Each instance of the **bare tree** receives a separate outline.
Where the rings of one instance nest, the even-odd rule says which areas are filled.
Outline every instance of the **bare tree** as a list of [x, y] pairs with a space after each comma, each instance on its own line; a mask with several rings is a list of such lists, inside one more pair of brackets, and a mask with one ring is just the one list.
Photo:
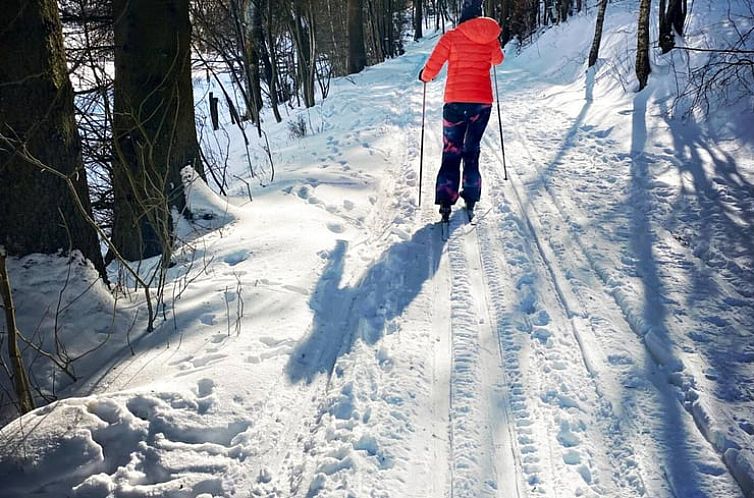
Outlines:
[[423, 21], [423, 0], [413, 0], [414, 18], [413, 17], [414, 37], [415, 42], [423, 37], [423, 31], [422, 27]]
[[6, 322], [8, 341], [8, 353], [12, 367], [13, 382], [21, 414], [26, 413], [34, 409], [34, 402], [27, 373], [19, 347], [19, 333], [16, 325], [15, 310], [13, 302], [10, 282], [6, 266], [6, 254], [4, 246], [0, 246], [0, 300], [3, 306]]
[[302, 93], [305, 107], [313, 107], [315, 103], [314, 89], [315, 85], [317, 45], [316, 34], [316, 22], [312, 3], [308, 0], [293, 0], [289, 22], [290, 30], [296, 50], [296, 82]]
[[636, 73], [639, 83], [639, 90], [643, 90], [646, 87], [649, 75], [651, 71], [649, 52], [650, 43], [649, 38], [650, 0], [641, 0], [640, 4], [638, 24], [637, 43]]
[[364, 39], [363, 4], [363, 0], [347, 0], [348, 49], [348, 58], [347, 65], [349, 74], [358, 73], [366, 66], [366, 55]]
[[679, 35], [683, 35], [683, 30], [687, 13], [687, 0], [660, 0], [659, 11], [659, 44], [664, 54], [672, 50], [675, 45], [675, 38], [673, 31]]
[[595, 28], [595, 33], [592, 46], [590, 52], [588, 64], [588, 67], [592, 67], [597, 61], [600, 47], [603, 29], [605, 14], [608, 0], [601, 0], [597, 16]]

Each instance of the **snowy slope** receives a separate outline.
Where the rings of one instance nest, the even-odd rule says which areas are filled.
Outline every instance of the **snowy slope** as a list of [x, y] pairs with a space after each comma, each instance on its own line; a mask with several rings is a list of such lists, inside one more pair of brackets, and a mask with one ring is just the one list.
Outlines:
[[[409, 45], [407, 55], [334, 82], [329, 99], [303, 115], [313, 129], [305, 138], [290, 138], [285, 124], [267, 126], [276, 164], [276, 181], [261, 188], [246, 164], [265, 165], [265, 155], [256, 144], [247, 151], [229, 123], [216, 148], [229, 139], [234, 180], [225, 200], [195, 180], [191, 190], [192, 210], [210, 215], [203, 226], [181, 225], [182, 247], [171, 270], [165, 323], [145, 336], [141, 296], [129, 292], [115, 301], [100, 287], [78, 300], [87, 285], [74, 283], [63, 294], [62, 334], [77, 352], [86, 351], [92, 331], [109, 338], [105, 346], [77, 363], [78, 382], [62, 381], [64, 399], [11, 422], [0, 431], [0, 496], [49, 496], [484, 497], [571, 496], [733, 497], [754, 494], [754, 391], [754, 290], [752, 233], [754, 172], [750, 116], [722, 107], [713, 122], [726, 124], [724, 133], [665, 115], [671, 78], [658, 59], [647, 91], [631, 92], [633, 1], [609, 6], [602, 60], [595, 74], [583, 73], [594, 17], [577, 18], [551, 30], [514, 58], [512, 51], [498, 73], [509, 181], [503, 180], [500, 136], [493, 116], [483, 144], [484, 191], [477, 227], [466, 225], [462, 209], [452, 213], [449, 240], [442, 240], [431, 199], [441, 145], [442, 80], [428, 85], [422, 206], [417, 206], [422, 88], [414, 79], [438, 37]], [[91, 276], [91, 268], [34, 256], [12, 263], [22, 330], [55, 328], [52, 312], [40, 323], [40, 310], [57, 308], [56, 282], [71, 270]], [[697, 1], [694, 8], [708, 19], [715, 3]], [[703, 27], [701, 17], [691, 18], [689, 40]]]

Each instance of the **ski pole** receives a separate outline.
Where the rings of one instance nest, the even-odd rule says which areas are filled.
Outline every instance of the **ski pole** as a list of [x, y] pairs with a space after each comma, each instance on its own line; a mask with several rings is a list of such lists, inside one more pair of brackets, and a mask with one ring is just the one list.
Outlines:
[[420, 150], [419, 188], [418, 201], [418, 205], [421, 206], [421, 198], [423, 171], [423, 159], [424, 137], [425, 120], [426, 98], [426, 87], [427, 85], [425, 81], [423, 84], [423, 93], [422, 116], [421, 141]]
[[493, 66], [493, 71], [494, 77], [496, 98], [497, 106], [497, 110], [501, 143], [502, 156], [504, 173], [504, 180], [508, 180], [507, 169], [506, 164], [502, 126], [500, 106], [500, 101], [498, 91], [497, 79], [496, 72], [496, 68], [497, 67]]

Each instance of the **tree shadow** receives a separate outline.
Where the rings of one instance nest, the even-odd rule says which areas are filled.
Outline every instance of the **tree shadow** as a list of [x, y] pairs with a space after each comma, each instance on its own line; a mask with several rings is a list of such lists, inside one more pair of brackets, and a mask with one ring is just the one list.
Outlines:
[[[540, 170], [532, 184], [528, 185], [527, 189], [530, 194], [535, 194], [541, 189], [550, 190], [549, 182], [557, 167], [562, 164], [568, 152], [577, 146], [577, 140], [579, 132], [585, 122], [585, 119], [593, 103], [593, 99], [594, 81], [593, 72], [588, 72], [586, 76], [585, 101], [579, 113], [563, 137], [563, 141], [561, 145], [554, 156], [545, 167]], [[531, 201], [531, 196], [527, 196], [525, 203], [528, 205]]]
[[[742, 268], [733, 260], [743, 258], [750, 263], [754, 262], [754, 241], [750, 231], [754, 224], [754, 184], [746, 178], [734, 157], [730, 154], [712, 146], [718, 140], [713, 136], [706, 136], [698, 125], [690, 119], [682, 121], [670, 118], [665, 119], [672, 136], [676, 162], [682, 181], [682, 202], [676, 205], [678, 214], [676, 218], [693, 226], [700, 235], [696, 240], [698, 244], [694, 249], [694, 254], [704, 260], [710, 260], [712, 244], [730, 260], [725, 263], [731, 271], [727, 279], [733, 279], [736, 291], [744, 298], [754, 298], [754, 275], [749, 268]], [[708, 156], [713, 166], [710, 177], [705, 169], [701, 151]], [[703, 288], [713, 283], [706, 279], [700, 282]], [[711, 271], [701, 275], [707, 278], [719, 272]], [[684, 178], [689, 176], [691, 180], [690, 185]], [[678, 212], [683, 209], [696, 212]]]
[[[650, 170], [652, 159], [645, 153], [647, 138], [646, 117], [648, 100], [651, 95], [650, 91], [646, 90], [635, 95], [632, 119], [632, 137], [630, 159], [631, 185], [628, 206], [630, 229], [630, 248], [638, 263], [638, 270], [643, 294], [642, 320], [647, 332], [643, 339], [652, 355], [646, 355], [644, 366], [647, 376], [661, 393], [659, 410], [663, 414], [659, 425], [662, 433], [661, 440], [667, 445], [659, 450], [664, 453], [662, 465], [667, 466], [666, 476], [674, 490], [682, 496], [703, 496], [699, 473], [694, 457], [688, 453], [688, 436], [684, 428], [684, 416], [681, 405], [671, 394], [666, 376], [657, 376], [657, 361], [669, 367], [680, 363], [673, 352], [673, 346], [667, 326], [666, 291], [654, 252], [654, 248], [658, 241], [652, 226], [651, 216], [654, 206], [651, 190], [653, 181]], [[658, 349], [648, 344], [648, 340], [664, 349], [661, 359], [657, 357]]]
[[[688, 268], [691, 291], [686, 304], [693, 317], [699, 324], [698, 330], [691, 331], [688, 336], [701, 346], [695, 351], [702, 356], [711, 368], [708, 379], [714, 386], [714, 394], [724, 401], [751, 402], [754, 398], [753, 379], [750, 366], [754, 361], [754, 305], [754, 237], [750, 234], [754, 223], [754, 183], [747, 178], [743, 166], [729, 153], [714, 145], [718, 141], [714, 134], [708, 135], [692, 119], [682, 120], [665, 118], [672, 137], [675, 162], [681, 181], [681, 195], [673, 214], [673, 228], [683, 228], [690, 238], [681, 241], [691, 249], [699, 263]], [[705, 167], [705, 162], [713, 168]]]
[[[351, 350], [356, 339], [360, 338], [369, 344], [374, 344], [382, 338], [391, 320], [400, 315], [420, 293], [423, 286], [437, 271], [444, 245], [439, 228], [430, 223], [420, 229], [409, 239], [393, 245], [372, 265], [355, 285], [341, 288], [347, 245], [346, 241], [338, 241], [309, 301], [314, 317], [308, 335], [292, 350], [286, 370], [290, 382], [311, 382], [319, 373], [331, 374], [337, 359]], [[458, 224], [451, 223], [451, 229]]]

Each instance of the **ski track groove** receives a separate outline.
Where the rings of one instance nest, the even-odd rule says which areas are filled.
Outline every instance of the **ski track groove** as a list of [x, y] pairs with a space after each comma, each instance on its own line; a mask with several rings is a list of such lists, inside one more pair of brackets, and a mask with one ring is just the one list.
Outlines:
[[[453, 332], [451, 298], [452, 276], [446, 256], [448, 240], [443, 240], [441, 226], [437, 221], [439, 215], [434, 204], [434, 185], [432, 181], [432, 175], [428, 173], [426, 182], [422, 181], [422, 197], [424, 201], [422, 212], [422, 222], [427, 225], [433, 223], [432, 245], [440, 244], [441, 248], [438, 272], [433, 281], [433, 298], [434, 306], [432, 320], [436, 342], [433, 346], [433, 353], [435, 377], [432, 388], [435, 395], [445, 400], [444, 404], [435, 407], [443, 411], [442, 415], [435, 413], [436, 432], [442, 432], [447, 439], [445, 462], [440, 462], [435, 459], [435, 463], [447, 469], [447, 478], [443, 484], [442, 495], [437, 494], [436, 480], [433, 480], [433, 496], [455, 498], [456, 478], [454, 462], [455, 446], [452, 418], [453, 400]], [[441, 140], [435, 126], [427, 125], [436, 116], [425, 116], [424, 161], [433, 155], [426, 152], [428, 144], [439, 152], [439, 147], [435, 147]], [[427, 94], [428, 100], [439, 101], [441, 94], [435, 89], [430, 89]], [[438, 372], [438, 364], [446, 369], [447, 373]], [[426, 168], [431, 172], [433, 168]], [[432, 254], [437, 254], [433, 249]]]
[[[611, 284], [609, 273], [599, 263], [585, 246], [577, 229], [577, 224], [566, 215], [568, 211], [563, 209], [549, 184], [549, 171], [543, 171], [528, 146], [528, 142], [517, 129], [514, 136], [524, 150], [529, 163], [539, 175], [537, 182], [532, 188], [538, 196], [524, 204], [521, 199], [517, 178], [512, 180], [512, 188], [523, 213], [532, 212], [525, 216], [530, 230], [539, 247], [546, 249], [541, 252], [555, 280], [561, 279], [567, 286], [578, 284], [579, 280], [571, 275], [566, 279], [558, 269], [567, 247], [578, 249], [575, 253], [572, 249], [568, 258], [577, 262], [577, 270], [593, 273], [602, 284], [604, 293], [618, 308], [617, 313], [626, 323], [629, 329], [642, 338], [641, 334], [637, 332], [637, 326], [641, 326], [642, 322], [637, 313], [628, 307], [628, 299], [621, 296], [620, 289]], [[626, 462], [632, 462], [631, 467], [637, 471], [626, 483], [637, 493], [642, 494], [646, 488], [644, 481], [641, 477], [642, 473], [650, 473], [652, 485], [673, 496], [678, 495], [664, 467], [660, 467], [661, 475], [656, 474], [656, 469], [649, 470], [656, 462], [646, 462], [640, 463], [632, 448], [622, 448], [614, 439], [610, 446], [611, 460], [625, 470]], [[591, 330], [591, 335], [587, 332], [591, 346], [599, 346], [600, 337], [608, 337], [605, 332], [598, 333], [600, 326], [612, 329], [611, 324], [600, 317], [600, 311], [586, 305], [590, 301], [580, 298], [581, 292], [576, 286], [560, 293], [562, 299], [567, 302], [566, 308], [571, 308], [569, 312]], [[644, 428], [651, 426], [652, 408], [646, 406], [646, 400], [640, 400], [634, 415], [647, 424], [627, 417], [628, 426], [622, 429], [631, 429], [643, 443], [649, 444], [657, 441], [647, 441], [648, 437]], [[600, 410], [605, 414], [612, 414], [612, 403], [604, 401], [602, 389], [598, 381], [606, 372], [604, 366], [600, 366], [595, 377], [596, 387], [600, 395]], [[657, 380], [653, 375], [652, 381], [658, 393], [647, 393], [651, 398], [668, 396], [667, 390], [657, 385]], [[558, 242], [550, 238], [542, 239], [537, 233], [544, 233], [545, 227], [549, 227], [548, 233], [564, 238], [565, 242]], [[645, 341], [641, 340], [642, 349], [662, 363]], [[555, 226], [567, 228], [564, 233], [547, 222], [551, 218], [559, 219]], [[589, 357], [595, 354], [583, 356], [588, 367], [590, 363]], [[579, 328], [573, 326], [574, 333], [579, 336]], [[678, 397], [672, 395], [674, 403], [679, 401]], [[621, 430], [617, 419], [615, 429]], [[542, 211], [543, 207], [552, 206], [549, 210]], [[560, 118], [564, 117], [561, 112], [556, 111]], [[702, 433], [697, 423], [693, 425]], [[604, 358], [596, 358], [598, 364]], [[686, 413], [689, 409], [684, 406]], [[662, 401], [655, 401], [658, 405]], [[597, 356], [606, 356], [602, 353]], [[550, 249], [554, 241], [555, 245]]]
[[[522, 461], [523, 474], [530, 493], [554, 496], [560, 486], [552, 480], [563, 470], [557, 467], [551, 439], [545, 434], [553, 432], [552, 420], [548, 420], [542, 406], [532, 405], [526, 394], [545, 391], [547, 382], [545, 370], [552, 371], [552, 367], [546, 366], [547, 358], [537, 351], [529, 339], [534, 330], [531, 315], [535, 314], [536, 296], [532, 294], [528, 286], [534, 282], [536, 269], [526, 251], [525, 241], [519, 232], [520, 220], [515, 220], [510, 213], [498, 227], [498, 232], [509, 237], [501, 236], [495, 243], [489, 244], [490, 236], [486, 229], [489, 219], [478, 227], [480, 249], [488, 280], [487, 284], [493, 305], [497, 331], [502, 350], [506, 351], [505, 364], [512, 394], [511, 399], [519, 454]], [[495, 254], [494, 247], [502, 247], [515, 251], [516, 267], [499, 268], [495, 261], [501, 255]], [[545, 368], [536, 368], [526, 371], [522, 370], [521, 361], [531, 355]], [[510, 234], [519, 234], [518, 240], [510, 241]], [[511, 287], [511, 280], [516, 280], [515, 289]], [[523, 308], [530, 313], [520, 313]]]
[[[433, 436], [433, 469], [442, 468], [447, 470], [446, 479], [442, 480], [442, 487], [438, 489], [438, 479], [432, 479], [432, 497], [453, 497], [454, 483], [454, 467], [452, 463], [453, 447], [453, 433], [450, 420], [452, 397], [451, 387], [452, 383], [452, 329], [449, 291], [451, 283], [447, 259], [442, 257], [447, 242], [442, 240], [440, 227], [436, 222], [438, 215], [433, 204], [434, 190], [432, 181], [422, 182], [422, 197], [424, 201], [421, 220], [423, 226], [434, 225], [430, 240], [432, 256], [439, 253], [434, 249], [437, 244], [441, 244], [440, 261], [431, 263], [439, 266], [432, 284], [432, 300], [433, 306], [431, 319], [433, 327], [431, 350], [433, 351], [433, 393], [440, 401], [433, 403], [434, 427]], [[435, 128], [430, 126], [426, 128], [425, 143], [439, 143]], [[446, 446], [442, 453], [438, 447], [441, 433]], [[427, 156], [425, 148], [425, 162]], [[439, 95], [435, 89], [434, 94]]]
[[[460, 498], [464, 497], [489, 496], [491, 491], [485, 481], [491, 478], [482, 474], [479, 460], [487, 451], [482, 442], [479, 420], [483, 418], [479, 412], [481, 375], [480, 370], [480, 350], [477, 325], [477, 320], [472, 311], [475, 307], [467, 270], [467, 262], [458, 238], [450, 235], [447, 253], [451, 276], [452, 286], [450, 291], [452, 336], [451, 341], [452, 357], [451, 401], [450, 406], [453, 449], [452, 457], [453, 479], [451, 496]], [[451, 230], [458, 229], [459, 217], [455, 216], [453, 220]]]
[[[444, 243], [442, 261], [435, 284], [435, 309], [438, 303], [450, 303], [445, 325], [441, 325], [444, 315], [433, 317], [439, 334], [449, 334], [450, 364], [450, 376], [448, 384], [436, 384], [434, 388], [448, 392], [448, 433], [450, 477], [448, 491], [450, 497], [520, 497], [518, 482], [510, 491], [511, 483], [501, 480], [500, 466], [512, 462], [514, 458], [508, 430], [507, 400], [497, 344], [491, 331], [487, 297], [473, 282], [482, 280], [478, 247], [470, 245], [461, 221], [466, 215], [462, 210], [456, 210], [451, 218], [448, 240], [440, 242], [441, 226], [436, 222], [434, 244]], [[431, 204], [434, 196], [434, 181], [427, 181], [425, 198], [430, 200], [422, 211], [424, 220], [438, 220], [437, 207]], [[430, 127], [428, 138], [431, 143], [440, 143], [434, 127]]]
[[[535, 216], [525, 215], [529, 238], [533, 240], [560, 300], [561, 305], [566, 315], [567, 323], [578, 347], [579, 354], [596, 395], [592, 402], [597, 406], [599, 415], [594, 422], [600, 426], [600, 434], [604, 438], [602, 447], [606, 447], [611, 466], [620, 469], [622, 478], [615, 483], [621, 488], [628, 488], [636, 496], [642, 496], [646, 491], [642, 476], [642, 472], [635, 459], [637, 451], [624, 435], [620, 420], [616, 416], [605, 383], [615, 385], [614, 379], [604, 379], [607, 375], [601, 360], [605, 356], [600, 347], [590, 336], [593, 332], [594, 316], [585, 309], [582, 302], [559, 266], [555, 255], [549, 244], [549, 240], [543, 240], [540, 234], [542, 230], [539, 222], [541, 215], [536, 211], [537, 204], [531, 202], [528, 207]], [[517, 180], [509, 177], [512, 192], [521, 213], [526, 213], [520, 194], [520, 188], [516, 184]]]

